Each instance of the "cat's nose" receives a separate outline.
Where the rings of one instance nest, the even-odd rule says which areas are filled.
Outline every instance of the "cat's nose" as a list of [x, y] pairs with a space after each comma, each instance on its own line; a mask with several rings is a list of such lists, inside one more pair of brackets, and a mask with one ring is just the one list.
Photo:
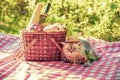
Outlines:
[[74, 50], [70, 50], [71, 54], [73, 51]]

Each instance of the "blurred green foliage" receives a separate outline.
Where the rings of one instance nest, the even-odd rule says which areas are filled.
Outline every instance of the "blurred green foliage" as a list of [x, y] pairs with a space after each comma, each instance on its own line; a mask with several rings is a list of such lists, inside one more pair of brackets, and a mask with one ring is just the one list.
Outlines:
[[21, 29], [25, 29], [27, 26], [31, 17], [36, 4], [40, 2], [46, 5], [47, 2], [51, 2], [52, 6], [51, 7], [45, 24], [59, 23], [63, 23], [67, 24], [68, 35], [77, 35], [81, 36], [80, 32], [81, 33], [84, 34], [85, 37], [91, 36], [109, 41], [119, 41], [120, 39], [120, 1], [118, 0], [1, 0], [0, 3], [0, 32], [10, 33], [15, 34], [19, 34], [19, 32]]

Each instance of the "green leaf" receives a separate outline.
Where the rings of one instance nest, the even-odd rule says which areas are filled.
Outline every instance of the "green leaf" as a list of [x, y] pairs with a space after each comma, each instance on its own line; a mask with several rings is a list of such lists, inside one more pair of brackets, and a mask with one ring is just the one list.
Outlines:
[[114, 3], [113, 2], [110, 6], [111, 11], [112, 10], [117, 9], [117, 5]]

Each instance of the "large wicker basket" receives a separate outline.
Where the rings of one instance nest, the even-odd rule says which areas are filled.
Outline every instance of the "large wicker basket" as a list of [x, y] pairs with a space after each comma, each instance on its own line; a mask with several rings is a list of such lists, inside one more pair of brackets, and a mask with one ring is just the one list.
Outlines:
[[22, 45], [24, 53], [25, 60], [29, 60], [38, 61], [38, 60], [42, 61], [46, 61], [61, 60], [61, 52], [56, 45], [58, 45], [61, 49], [62, 45], [61, 42], [65, 41], [66, 35], [66, 31], [60, 32], [44, 33], [46, 32], [30, 32], [22, 31], [22, 40], [21, 40], [23, 45]]

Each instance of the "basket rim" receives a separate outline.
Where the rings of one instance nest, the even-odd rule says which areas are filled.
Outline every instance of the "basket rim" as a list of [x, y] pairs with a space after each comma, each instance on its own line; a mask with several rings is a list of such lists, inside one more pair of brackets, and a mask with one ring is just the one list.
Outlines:
[[29, 34], [62, 34], [67, 32], [68, 31], [64, 31], [54, 32], [31, 32], [25, 31], [21, 31], [22, 33]]

